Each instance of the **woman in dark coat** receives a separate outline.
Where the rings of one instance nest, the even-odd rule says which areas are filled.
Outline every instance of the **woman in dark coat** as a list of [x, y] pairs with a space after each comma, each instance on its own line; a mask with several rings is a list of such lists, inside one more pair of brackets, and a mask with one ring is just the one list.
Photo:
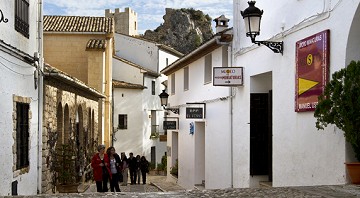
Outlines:
[[121, 192], [121, 191], [119, 187], [119, 174], [121, 170], [121, 161], [119, 155], [115, 152], [115, 148], [111, 146], [107, 150], [107, 155], [109, 156], [110, 164], [110, 169], [112, 176], [111, 180], [110, 181], [110, 188], [111, 192], [115, 192], [116, 189], [116, 192]]
[[97, 192], [107, 192], [108, 190], [107, 183], [110, 177], [111, 180], [110, 162], [108, 156], [105, 152], [105, 145], [99, 145], [97, 149], [98, 149], [98, 153], [94, 154], [93, 159], [92, 157], [91, 165], [93, 169], [94, 180], [96, 181]]
[[142, 175], [143, 184], [146, 184], [146, 175], [149, 171], [149, 163], [146, 159], [145, 156], [142, 156], [140, 160], [140, 168]]

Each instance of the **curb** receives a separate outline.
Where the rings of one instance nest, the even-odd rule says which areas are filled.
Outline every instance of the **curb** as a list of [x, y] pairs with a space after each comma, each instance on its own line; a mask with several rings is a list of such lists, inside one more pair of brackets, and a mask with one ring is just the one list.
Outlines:
[[162, 188], [158, 185], [152, 182], [150, 182], [150, 184], [156, 187], [163, 192], [168, 192]]

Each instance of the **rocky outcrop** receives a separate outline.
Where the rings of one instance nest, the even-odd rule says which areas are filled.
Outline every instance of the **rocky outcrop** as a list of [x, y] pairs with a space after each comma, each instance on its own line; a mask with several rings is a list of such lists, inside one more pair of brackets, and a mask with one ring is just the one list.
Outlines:
[[211, 26], [211, 19], [208, 14], [204, 15], [202, 11], [198, 10], [191, 9], [178, 9], [166, 8], [166, 13], [163, 17], [164, 23], [154, 30], [155, 31], [148, 30], [144, 33], [143, 37], [146, 39], [152, 40], [158, 43], [168, 45], [181, 52], [186, 54], [192, 51], [209, 39], [213, 36], [213, 32]]

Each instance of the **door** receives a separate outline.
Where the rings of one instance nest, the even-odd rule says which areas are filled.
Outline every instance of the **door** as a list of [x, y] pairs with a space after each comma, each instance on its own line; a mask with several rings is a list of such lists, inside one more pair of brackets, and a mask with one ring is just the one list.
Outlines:
[[271, 182], [271, 178], [272, 168], [271, 166], [272, 162], [272, 124], [271, 99], [271, 92], [269, 93], [252, 93], [250, 96], [250, 175], [269, 175], [269, 179]]

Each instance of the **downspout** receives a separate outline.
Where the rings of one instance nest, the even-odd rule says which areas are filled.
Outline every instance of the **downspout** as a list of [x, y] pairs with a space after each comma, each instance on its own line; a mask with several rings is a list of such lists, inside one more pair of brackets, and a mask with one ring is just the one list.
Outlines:
[[[232, 87], [229, 87], [230, 103], [230, 129], [231, 141], [230, 145], [231, 165], [231, 188], [233, 188], [233, 168], [234, 170], [233, 165], [234, 158], [233, 155], [233, 101], [232, 97], [233, 95], [233, 91]], [[230, 47], [231, 52], [230, 55], [231, 53], [230, 63], [230, 67], [232, 67], [233, 58], [232, 47], [232, 41], [228, 42], [221, 42], [220, 39], [219, 41], [220, 37], [216, 37], [216, 43], [220, 45], [228, 45], [228, 50]]]
[[41, 70], [37, 73], [39, 74], [38, 81], [38, 152], [37, 173], [37, 185], [38, 185], [37, 189], [37, 193], [40, 194], [42, 193], [42, 149], [43, 121], [43, 88], [44, 90], [43, 83], [43, 70], [44, 66], [43, 53], [43, 13], [42, 15], [43, 7], [42, 0], [38, 0], [38, 33], [38, 39], [37, 37], [38, 43], [39, 65], [37, 69], [37, 70]]

